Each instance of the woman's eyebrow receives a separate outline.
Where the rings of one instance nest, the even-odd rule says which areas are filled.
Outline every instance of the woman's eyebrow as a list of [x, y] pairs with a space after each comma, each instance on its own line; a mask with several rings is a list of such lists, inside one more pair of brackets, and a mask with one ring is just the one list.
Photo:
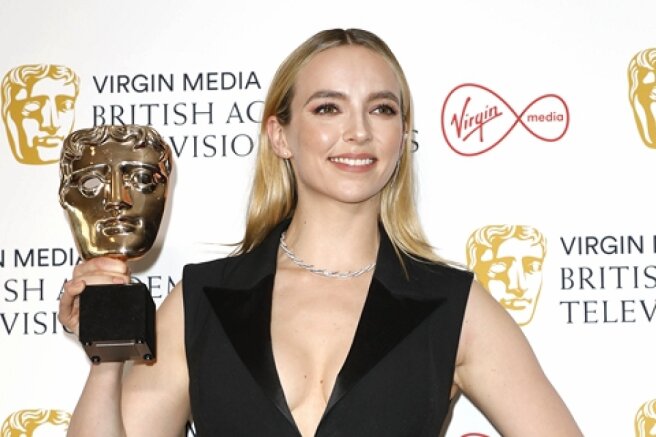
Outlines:
[[400, 100], [399, 98], [394, 92], [385, 90], [383, 91], [375, 92], [371, 94], [370, 94], [368, 99], [369, 101], [385, 99], [394, 101], [396, 104], [400, 105]]
[[[343, 100], [347, 99], [346, 94], [342, 92], [331, 90], [319, 90], [315, 92], [307, 99], [306, 104], [314, 99], [323, 98], [331, 98]], [[400, 100], [398, 96], [392, 91], [385, 90], [372, 93], [368, 96], [368, 101], [380, 100], [381, 99], [386, 99], [394, 101], [396, 104], [400, 105]]]
[[315, 99], [322, 98], [333, 98], [342, 100], [346, 100], [346, 95], [342, 92], [331, 90], [319, 90], [315, 92], [307, 99], [306, 104]]

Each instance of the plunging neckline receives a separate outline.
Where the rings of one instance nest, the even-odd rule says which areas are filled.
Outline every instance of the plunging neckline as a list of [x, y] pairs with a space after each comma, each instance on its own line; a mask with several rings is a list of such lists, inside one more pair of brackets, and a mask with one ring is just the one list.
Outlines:
[[[287, 403], [274, 360], [271, 339], [271, 312], [278, 240], [283, 225], [273, 233], [256, 249], [225, 269], [222, 274], [222, 285], [204, 288], [208, 300], [235, 352], [264, 394], [287, 420], [298, 436], [301, 435]], [[444, 295], [428, 296], [424, 293], [425, 282], [411, 280], [405, 275], [394, 249], [386, 233], [382, 230], [376, 269], [373, 273], [365, 300], [347, 356], [338, 373], [322, 416], [317, 426], [315, 436], [321, 435], [322, 427], [342, 401], [372, 369], [416, 327], [426, 319], [444, 300]], [[421, 271], [413, 267], [413, 272], [421, 277]]]
[[[368, 282], [365, 298], [359, 313], [355, 327], [344, 359], [335, 375], [335, 378], [330, 389], [328, 398], [318, 422], [317, 421], [313, 436], [316, 436], [320, 426], [329, 409], [339, 400], [343, 394], [336, 392], [341, 374], [352, 353], [353, 347], [361, 325], [362, 320], [370, 305], [370, 298], [372, 294], [372, 286], [375, 280], [373, 273]], [[281, 381], [278, 367], [273, 349], [272, 329], [273, 307], [273, 295], [275, 288], [275, 279], [276, 275], [274, 272], [272, 285], [267, 297], [268, 305], [267, 312], [269, 317], [266, 323], [268, 330], [267, 334], [268, 344], [267, 353], [273, 365], [273, 369], [278, 386], [280, 387], [284, 409], [283, 414], [289, 418], [299, 435], [302, 435], [288, 402], [285, 393], [286, 393]]]

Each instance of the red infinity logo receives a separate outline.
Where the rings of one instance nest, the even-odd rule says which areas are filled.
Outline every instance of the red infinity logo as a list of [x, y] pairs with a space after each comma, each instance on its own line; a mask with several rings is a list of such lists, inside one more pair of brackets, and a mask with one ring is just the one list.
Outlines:
[[538, 97], [528, 104], [524, 110], [519, 114], [498, 94], [483, 85], [472, 83], [464, 83], [454, 88], [447, 96], [442, 107], [441, 126], [443, 135], [451, 150], [463, 156], [476, 156], [489, 151], [503, 141], [519, 123], [533, 136], [545, 142], [554, 142], [560, 140], [568, 130], [570, 118], [568, 107], [564, 99], [555, 94], [546, 94]]

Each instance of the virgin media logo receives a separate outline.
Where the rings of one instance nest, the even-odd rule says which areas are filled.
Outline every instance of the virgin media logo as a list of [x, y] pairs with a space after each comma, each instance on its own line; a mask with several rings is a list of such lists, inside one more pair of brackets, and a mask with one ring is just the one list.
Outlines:
[[441, 125], [444, 138], [451, 149], [462, 156], [474, 156], [482, 154], [492, 149], [503, 141], [519, 124], [530, 134], [541, 141], [552, 142], [560, 140], [568, 130], [570, 118], [566, 102], [557, 94], [546, 94], [538, 97], [529, 103], [521, 113], [516, 112], [501, 96], [483, 85], [472, 83], [465, 83], [454, 88], [447, 96], [442, 106]]

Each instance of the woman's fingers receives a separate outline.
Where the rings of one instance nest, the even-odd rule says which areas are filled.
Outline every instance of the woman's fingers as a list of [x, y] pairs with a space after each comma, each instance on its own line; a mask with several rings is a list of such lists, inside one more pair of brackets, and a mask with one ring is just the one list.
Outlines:
[[78, 336], [79, 318], [79, 295], [84, 289], [86, 285], [83, 280], [76, 279], [65, 282], [64, 286], [64, 292], [60, 299], [58, 317], [59, 320], [68, 330], [73, 332]]
[[127, 264], [123, 261], [106, 257], [100, 257], [88, 261], [75, 266], [73, 274], [73, 279], [82, 279], [88, 284], [107, 284], [111, 283], [118, 284], [130, 282], [130, 273]]

